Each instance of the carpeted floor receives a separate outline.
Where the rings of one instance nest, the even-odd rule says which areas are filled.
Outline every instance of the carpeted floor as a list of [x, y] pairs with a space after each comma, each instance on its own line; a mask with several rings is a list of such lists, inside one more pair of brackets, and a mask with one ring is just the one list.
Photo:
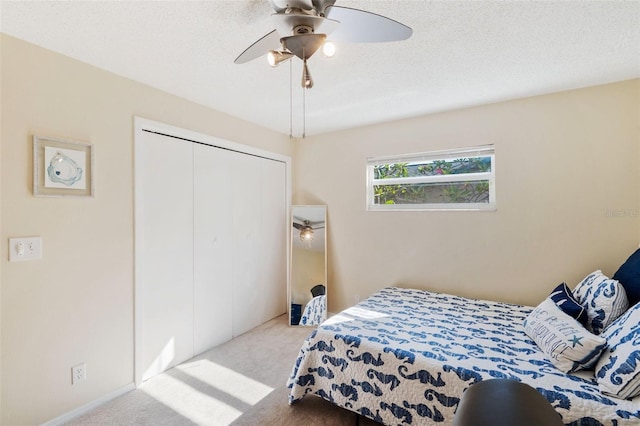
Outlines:
[[350, 425], [373, 426], [378, 424], [313, 396], [309, 396], [289, 407], [287, 400], [286, 382], [303, 341], [312, 329], [301, 327], [288, 327], [286, 315], [270, 321], [261, 326], [147, 381], [138, 389], [120, 397], [73, 421], [68, 425], [231, 425], [276, 425], [281, 426]]

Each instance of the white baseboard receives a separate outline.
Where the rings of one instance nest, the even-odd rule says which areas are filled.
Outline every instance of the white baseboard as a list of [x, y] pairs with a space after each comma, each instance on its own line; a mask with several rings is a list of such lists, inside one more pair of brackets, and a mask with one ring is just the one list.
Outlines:
[[73, 410], [49, 421], [40, 426], [58, 426], [70, 421], [87, 413], [112, 400], [131, 391], [136, 389], [134, 382], [125, 386]]

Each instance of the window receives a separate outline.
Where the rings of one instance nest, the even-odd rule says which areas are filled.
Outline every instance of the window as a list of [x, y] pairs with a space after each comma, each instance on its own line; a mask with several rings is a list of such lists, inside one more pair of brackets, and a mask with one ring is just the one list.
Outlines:
[[496, 209], [495, 198], [495, 157], [493, 145], [473, 148], [432, 152], [389, 157], [368, 158], [367, 173], [367, 210], [492, 210]]

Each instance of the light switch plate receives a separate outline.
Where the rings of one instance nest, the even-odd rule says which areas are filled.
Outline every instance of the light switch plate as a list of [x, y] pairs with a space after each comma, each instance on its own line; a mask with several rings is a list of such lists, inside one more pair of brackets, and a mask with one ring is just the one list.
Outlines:
[[23, 238], [9, 238], [9, 261], [12, 262], [18, 261], [37, 260], [42, 258], [42, 237], [27, 237]]

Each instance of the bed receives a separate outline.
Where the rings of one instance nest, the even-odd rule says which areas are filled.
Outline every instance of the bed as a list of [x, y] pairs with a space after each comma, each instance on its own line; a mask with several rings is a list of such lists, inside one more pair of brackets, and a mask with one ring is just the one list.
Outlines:
[[327, 316], [326, 307], [326, 295], [322, 294], [314, 297], [306, 304], [300, 320], [299, 325], [318, 325], [325, 321]]
[[625, 425], [640, 424], [640, 397], [621, 399], [602, 394], [592, 370], [566, 374], [554, 366], [531, 338], [525, 333], [523, 324], [534, 308], [525, 306], [464, 298], [453, 295], [393, 287], [381, 290], [355, 306], [331, 317], [310, 334], [302, 346], [288, 382], [290, 405], [308, 395], [315, 395], [383, 424], [451, 424], [462, 392], [474, 383], [494, 378], [510, 379], [526, 383], [538, 390], [551, 404], [567, 425]]

